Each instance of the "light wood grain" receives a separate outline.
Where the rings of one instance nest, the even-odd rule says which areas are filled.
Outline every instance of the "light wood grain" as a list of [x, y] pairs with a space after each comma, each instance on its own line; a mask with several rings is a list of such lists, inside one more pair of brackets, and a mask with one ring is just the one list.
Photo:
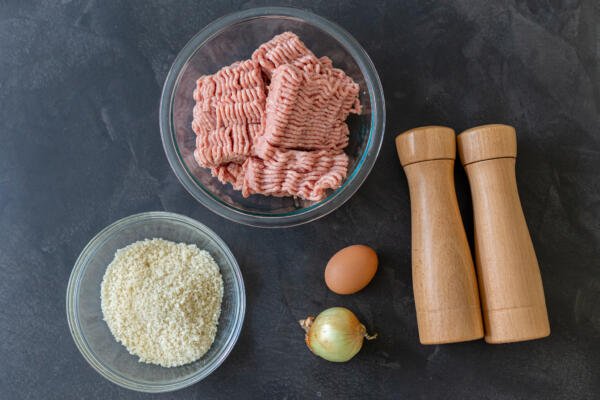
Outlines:
[[461, 133], [458, 138], [459, 148], [459, 155], [463, 166], [474, 162], [499, 158], [510, 157], [515, 158], [517, 153], [516, 133], [514, 128], [508, 125], [496, 124], [490, 124], [469, 129]]
[[483, 337], [483, 328], [476, 277], [472, 258], [458, 207], [454, 185], [453, 170], [456, 145], [454, 131], [443, 127], [426, 127], [406, 132], [396, 138], [397, 150], [408, 179], [411, 203], [412, 235], [412, 277], [420, 341], [424, 344], [437, 344], [475, 340]]
[[456, 136], [454, 130], [450, 128], [439, 126], [424, 126], [407, 131], [397, 136], [396, 143], [399, 158], [400, 162], [403, 167], [413, 163], [430, 160], [443, 159], [455, 160], [456, 156]]
[[459, 152], [470, 182], [473, 203], [475, 227], [475, 245], [476, 261], [486, 334], [485, 339], [487, 343], [506, 343], [541, 338], [549, 335], [550, 330], [539, 267], [518, 194], [515, 173], [516, 139], [514, 128], [500, 125], [493, 125], [474, 128], [458, 136]]

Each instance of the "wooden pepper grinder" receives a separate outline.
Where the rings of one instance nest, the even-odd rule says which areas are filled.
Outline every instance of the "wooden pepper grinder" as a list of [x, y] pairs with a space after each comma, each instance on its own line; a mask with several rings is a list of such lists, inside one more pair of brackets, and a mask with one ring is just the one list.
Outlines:
[[412, 237], [412, 275], [419, 335], [422, 344], [440, 344], [478, 339], [483, 337], [483, 328], [476, 277], [472, 258], [457, 202], [454, 184], [454, 162], [456, 154], [456, 142], [454, 130], [445, 127], [429, 126], [410, 130], [396, 137], [397, 152], [408, 179], [411, 203]]
[[515, 173], [516, 147], [516, 134], [513, 127], [505, 125], [484, 125], [467, 130], [458, 136], [458, 150], [470, 182], [474, 211], [476, 260], [486, 333], [485, 340], [489, 343], [508, 343], [546, 337], [550, 331], [542, 283], [538, 263], [522, 209], [517, 189]]

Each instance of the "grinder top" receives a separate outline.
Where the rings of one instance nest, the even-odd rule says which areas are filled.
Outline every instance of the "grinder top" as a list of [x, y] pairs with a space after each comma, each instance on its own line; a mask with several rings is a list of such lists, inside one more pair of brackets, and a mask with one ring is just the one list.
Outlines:
[[426, 126], [409, 130], [397, 136], [395, 140], [400, 162], [403, 167], [415, 163], [425, 161], [446, 159], [453, 160], [456, 158], [456, 139], [454, 130], [450, 128], [441, 126]]

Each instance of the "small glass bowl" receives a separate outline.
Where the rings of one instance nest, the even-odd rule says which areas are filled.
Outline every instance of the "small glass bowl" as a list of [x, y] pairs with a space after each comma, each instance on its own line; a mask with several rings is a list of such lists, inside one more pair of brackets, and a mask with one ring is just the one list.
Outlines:
[[[383, 139], [385, 123], [385, 111], [383, 90], [373, 63], [358, 42], [347, 32], [336, 24], [314, 14], [299, 9], [283, 7], [266, 7], [246, 10], [226, 16], [211, 23], [190, 40], [177, 56], [165, 81], [160, 104], [160, 125], [163, 144], [169, 162], [177, 177], [189, 193], [201, 203], [212, 211], [235, 222], [262, 227], [277, 227], [298, 225], [320, 218], [338, 208], [354, 194], [367, 177], [375, 162]], [[289, 30], [297, 34], [318, 57], [327, 56], [332, 59], [335, 67], [342, 69], [360, 85], [359, 97], [363, 108], [361, 115], [351, 115], [348, 120], [350, 130], [349, 145], [345, 150], [350, 159], [348, 175], [342, 187], [329, 193], [327, 198], [319, 202], [305, 201], [297, 198], [256, 195], [245, 198], [229, 185], [223, 185], [206, 169], [199, 167], [194, 159], [195, 135], [191, 127], [194, 102], [192, 95], [196, 81], [201, 75], [211, 74], [236, 61], [250, 58], [252, 51], [275, 35]]]
[[[200, 381], [216, 369], [230, 353], [240, 334], [245, 311], [245, 293], [242, 275], [234, 256], [224, 242], [212, 231], [195, 220], [176, 214], [164, 212], [148, 212], [126, 217], [105, 228], [90, 241], [77, 259], [68, 284], [66, 305], [69, 328], [79, 350], [91, 366], [105, 378], [123, 387], [137, 391], [158, 393], [177, 390]], [[101, 283], [107, 267], [114, 257], [116, 250], [137, 241], [149, 238], [157, 238], [196, 245], [201, 249], [206, 249], [219, 265], [224, 285], [222, 308], [216, 338], [208, 352], [197, 361], [180, 367], [167, 368], [139, 362], [138, 357], [130, 354], [123, 345], [116, 341], [103, 318], [100, 294]]]

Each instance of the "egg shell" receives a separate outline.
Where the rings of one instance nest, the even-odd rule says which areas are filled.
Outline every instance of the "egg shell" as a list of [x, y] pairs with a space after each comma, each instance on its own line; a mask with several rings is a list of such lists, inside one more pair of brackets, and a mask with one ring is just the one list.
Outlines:
[[325, 280], [326, 284], [330, 290], [338, 294], [352, 294], [357, 292], [364, 288], [372, 279], [377, 271], [378, 263], [378, 257], [374, 250], [367, 246], [363, 245], [353, 245], [342, 249], [335, 254], [329, 261], [325, 269]]

